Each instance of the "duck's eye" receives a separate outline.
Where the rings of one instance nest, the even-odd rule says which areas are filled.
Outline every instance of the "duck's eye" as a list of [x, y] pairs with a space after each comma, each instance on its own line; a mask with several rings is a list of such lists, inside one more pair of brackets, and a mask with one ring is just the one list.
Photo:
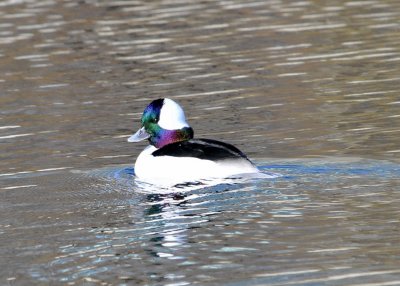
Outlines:
[[157, 119], [156, 118], [152, 118], [151, 121], [153, 123], [157, 123]]

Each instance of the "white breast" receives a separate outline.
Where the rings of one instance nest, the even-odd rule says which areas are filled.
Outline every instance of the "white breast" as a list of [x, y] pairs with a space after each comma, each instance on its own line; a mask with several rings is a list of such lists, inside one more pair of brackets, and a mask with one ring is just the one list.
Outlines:
[[226, 178], [235, 175], [249, 173], [256, 173], [259, 171], [252, 164], [245, 160], [225, 161], [217, 162], [195, 158], [187, 157], [159, 156], [156, 157], [151, 154], [158, 149], [153, 146], [148, 146], [138, 157], [135, 164], [135, 174], [140, 180], [154, 184], [167, 185], [175, 185], [181, 183], [198, 181], [203, 179]]

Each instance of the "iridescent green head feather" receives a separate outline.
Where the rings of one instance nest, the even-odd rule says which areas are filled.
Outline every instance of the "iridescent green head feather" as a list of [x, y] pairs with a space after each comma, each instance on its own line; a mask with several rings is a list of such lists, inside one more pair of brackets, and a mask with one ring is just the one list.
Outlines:
[[167, 99], [157, 99], [150, 103], [145, 109], [141, 118], [142, 128], [127, 140], [130, 142], [137, 142], [147, 138], [151, 144], [158, 148], [171, 143], [188, 140], [193, 138], [193, 129], [187, 124], [183, 110], [177, 103], [170, 99], [166, 98]]

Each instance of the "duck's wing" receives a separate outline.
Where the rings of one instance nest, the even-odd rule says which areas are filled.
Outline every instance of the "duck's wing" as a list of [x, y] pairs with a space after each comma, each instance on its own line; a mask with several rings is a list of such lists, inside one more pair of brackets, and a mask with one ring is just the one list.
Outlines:
[[216, 161], [232, 159], [244, 159], [250, 162], [246, 155], [237, 148], [230, 144], [223, 142], [215, 140], [209, 139], [193, 139], [186, 141], [178, 142], [166, 145], [152, 153], [153, 156], [163, 156], [186, 157], [193, 157], [206, 160], [211, 160]]

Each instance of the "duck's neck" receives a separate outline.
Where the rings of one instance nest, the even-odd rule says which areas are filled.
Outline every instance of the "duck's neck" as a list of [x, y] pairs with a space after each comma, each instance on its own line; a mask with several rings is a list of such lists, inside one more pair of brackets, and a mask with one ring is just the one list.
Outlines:
[[154, 135], [149, 138], [150, 144], [154, 145], [156, 148], [160, 148], [168, 144], [174, 143], [177, 142], [186, 141], [192, 139], [194, 133], [192, 128], [190, 127], [185, 127], [181, 129], [177, 130], [167, 130], [160, 127], [160, 129], [156, 131]]

